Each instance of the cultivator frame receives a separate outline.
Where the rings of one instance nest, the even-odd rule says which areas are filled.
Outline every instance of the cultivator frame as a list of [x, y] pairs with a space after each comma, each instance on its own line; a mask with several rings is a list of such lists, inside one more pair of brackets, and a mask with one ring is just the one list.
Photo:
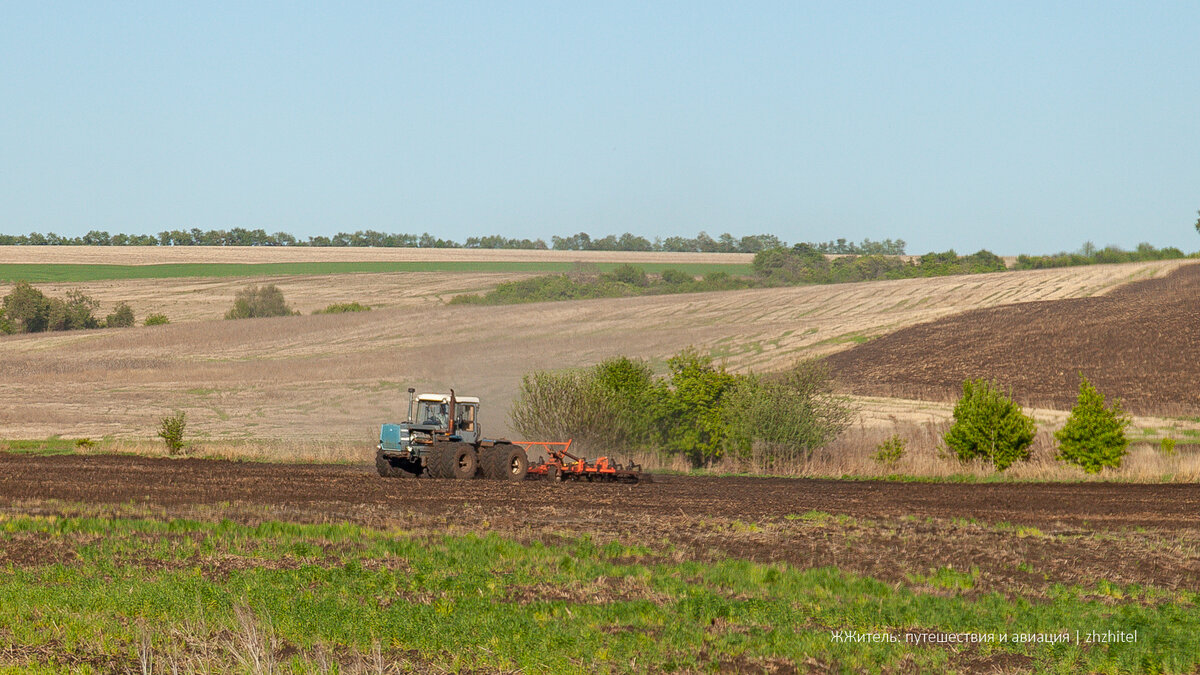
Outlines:
[[574, 480], [629, 483], [651, 482], [650, 474], [642, 473], [642, 466], [631, 461], [627, 464], [618, 463], [606, 456], [598, 458], [593, 462], [569, 453], [573, 438], [565, 442], [519, 441], [515, 443], [522, 446], [540, 446], [545, 450], [547, 457], [534, 464], [529, 465], [526, 478], [536, 480], [548, 480], [552, 482], [560, 482], [566, 480]]

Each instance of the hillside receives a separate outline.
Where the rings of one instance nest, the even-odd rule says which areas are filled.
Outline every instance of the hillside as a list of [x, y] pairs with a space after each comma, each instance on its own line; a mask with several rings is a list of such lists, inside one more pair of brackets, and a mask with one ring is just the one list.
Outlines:
[[1187, 264], [1168, 276], [1129, 284], [1099, 297], [1084, 297], [984, 308], [905, 328], [831, 357], [829, 361], [845, 389], [860, 394], [949, 400], [957, 396], [963, 379], [982, 377], [995, 378], [1026, 404], [1063, 409], [1073, 405], [1081, 372], [1108, 395], [1122, 398], [1130, 410], [1145, 414], [1194, 416], [1200, 412], [1200, 264]]
[[[735, 370], [766, 370], [783, 367], [799, 356], [836, 352], [875, 335], [976, 308], [1008, 303], [1098, 295], [1129, 280], [1160, 276], [1179, 264], [1161, 262], [837, 285], [491, 307], [395, 304], [396, 292], [380, 286], [378, 296], [350, 293], [345, 281], [354, 275], [307, 279], [304, 294], [283, 278], [279, 285], [292, 300], [311, 292], [313, 303], [355, 300], [385, 308], [360, 314], [229, 321], [217, 320], [227, 306], [186, 285], [139, 286], [148, 310], [156, 303], [176, 303], [176, 313], [210, 319], [159, 327], [0, 337], [0, 437], [152, 436], [158, 418], [175, 410], [187, 410], [194, 434], [218, 438], [341, 438], [371, 443], [380, 421], [402, 415], [406, 387], [446, 389], [483, 396], [487, 403], [482, 422], [495, 433], [506, 433], [506, 409], [526, 371], [588, 365], [619, 353], [648, 359], [660, 369], [664, 358], [691, 344], [708, 351]], [[418, 277], [397, 276], [396, 286], [420, 286]], [[106, 292], [118, 298], [126, 288], [113, 281]]]

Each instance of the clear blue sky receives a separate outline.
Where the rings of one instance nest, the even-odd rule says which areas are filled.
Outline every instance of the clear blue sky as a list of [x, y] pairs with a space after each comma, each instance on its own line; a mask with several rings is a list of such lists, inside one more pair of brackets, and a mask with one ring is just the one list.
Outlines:
[[1200, 2], [765, 2], [687, 3], [518, 3], [7, 2], [0, 18], [0, 233], [156, 232], [164, 229], [249, 227], [307, 235], [364, 229], [431, 233], [454, 239], [493, 233], [530, 238], [585, 231], [595, 236], [628, 231], [649, 236], [771, 232], [789, 241], [902, 237], [913, 251], [987, 248], [1002, 254], [1076, 249], [1084, 240], [1130, 247], [1141, 241], [1199, 249], [1195, 224], [1200, 197]]

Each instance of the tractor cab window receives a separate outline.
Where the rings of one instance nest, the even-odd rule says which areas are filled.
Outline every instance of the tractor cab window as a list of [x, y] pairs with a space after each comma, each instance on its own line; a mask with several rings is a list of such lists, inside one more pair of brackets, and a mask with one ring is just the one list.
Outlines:
[[416, 419], [419, 424], [426, 425], [432, 425], [442, 428], [446, 427], [448, 422], [448, 404], [435, 401], [420, 401], [418, 405]]
[[475, 426], [475, 420], [476, 406], [468, 404], [456, 404], [456, 427], [463, 431], [469, 432], [474, 430]]

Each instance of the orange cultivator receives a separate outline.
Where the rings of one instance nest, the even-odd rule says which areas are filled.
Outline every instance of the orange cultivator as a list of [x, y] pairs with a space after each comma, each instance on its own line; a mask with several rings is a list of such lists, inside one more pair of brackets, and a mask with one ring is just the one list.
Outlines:
[[517, 442], [523, 446], [541, 446], [548, 456], [539, 462], [528, 467], [527, 478], [548, 480], [556, 482], [567, 480], [599, 481], [629, 483], [647, 482], [651, 480], [649, 474], [643, 474], [640, 465], [632, 462], [625, 465], [615, 462], [606, 457], [600, 457], [594, 462], [590, 462], [569, 452], [572, 440], [565, 442]]

